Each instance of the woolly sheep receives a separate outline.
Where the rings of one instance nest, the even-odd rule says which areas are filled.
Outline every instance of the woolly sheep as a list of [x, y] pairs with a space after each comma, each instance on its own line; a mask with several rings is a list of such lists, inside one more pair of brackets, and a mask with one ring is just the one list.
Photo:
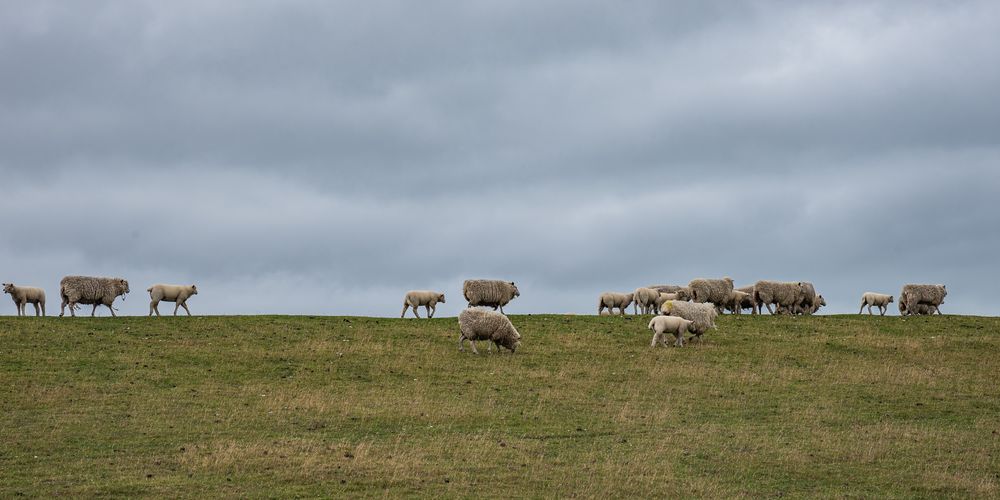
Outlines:
[[858, 313], [861, 315], [866, 305], [868, 308], [869, 315], [873, 315], [871, 308], [875, 305], [880, 311], [880, 315], [884, 316], [888, 308], [888, 305], [894, 301], [894, 297], [891, 295], [872, 292], [866, 292], [862, 295], [861, 302], [861, 306]]
[[80, 276], [65, 276], [60, 283], [60, 294], [62, 301], [60, 317], [64, 316], [65, 308], [69, 306], [71, 315], [75, 317], [75, 310], [78, 304], [93, 305], [92, 316], [94, 316], [99, 305], [106, 305], [111, 312], [112, 316], [116, 316], [115, 310], [112, 306], [115, 299], [119, 296], [123, 296], [130, 292], [127, 280], [119, 278], [88, 277]]
[[639, 308], [642, 307], [642, 314], [652, 314], [656, 311], [657, 301], [660, 296], [660, 292], [652, 288], [640, 287], [633, 292], [633, 297], [635, 310], [635, 314], [639, 315]]
[[733, 280], [728, 277], [721, 279], [704, 279], [700, 278], [691, 281], [688, 286], [691, 291], [691, 300], [696, 303], [711, 303], [716, 306], [717, 310], [721, 310], [722, 305], [726, 302], [730, 294], [733, 290]]
[[414, 290], [406, 293], [404, 299], [404, 306], [400, 317], [403, 318], [408, 308], [412, 307], [413, 314], [416, 318], [420, 318], [417, 310], [419, 306], [424, 306], [427, 312], [428, 318], [433, 318], [436, 308], [436, 303], [446, 303], [445, 298], [445, 294], [436, 291], [420, 290]]
[[754, 286], [754, 309], [753, 314], [759, 314], [761, 305], [765, 306], [770, 314], [776, 314], [770, 305], [774, 304], [776, 306], [783, 306], [790, 311], [803, 300], [805, 293], [803, 282], [779, 282], [764, 280], [756, 282]]
[[905, 315], [910, 314], [916, 314], [916, 305], [921, 304], [932, 306], [933, 310], [940, 314], [939, 306], [943, 303], [947, 292], [945, 285], [913, 284], [905, 284], [899, 296], [899, 308], [901, 313]]
[[173, 315], [176, 316], [179, 307], [183, 307], [189, 316], [192, 316], [186, 302], [192, 295], [197, 295], [198, 291], [196, 285], [183, 285], [155, 284], [147, 289], [151, 297], [149, 316], [155, 314], [159, 318], [158, 304], [162, 301], [175, 303], [175, 309]]
[[18, 316], [26, 316], [26, 305], [30, 302], [33, 306], [37, 316], [46, 316], [45, 307], [46, 299], [44, 290], [36, 287], [18, 286], [12, 283], [5, 283], [2, 285], [4, 294], [10, 294], [12, 299], [16, 306]]
[[467, 301], [469, 307], [476, 306], [485, 306], [492, 307], [495, 311], [498, 307], [503, 314], [503, 306], [508, 304], [514, 298], [519, 296], [519, 291], [514, 282], [507, 282], [499, 280], [490, 280], [477, 279], [473, 280], [466, 280], [463, 284], [463, 295]]
[[670, 316], [655, 316], [649, 321], [648, 328], [654, 332], [650, 347], [656, 347], [658, 342], [662, 343], [666, 348], [667, 345], [663, 334], [668, 333], [675, 335], [675, 346], [682, 347], [684, 334], [688, 332], [694, 333], [695, 328], [694, 322], [680, 317]]
[[661, 307], [661, 313], [668, 316], [677, 316], [694, 322], [692, 333], [701, 341], [701, 335], [711, 328], [718, 328], [715, 324], [715, 319], [718, 313], [714, 306], [710, 304], [703, 304], [680, 301], [666, 301]]
[[500, 353], [500, 347], [504, 347], [510, 350], [512, 355], [520, 344], [520, 335], [507, 316], [497, 312], [481, 308], [468, 308], [459, 313], [458, 320], [460, 329], [459, 346], [459, 351], [464, 351], [464, 341], [470, 340], [471, 349], [474, 354], [479, 354], [475, 344], [476, 340], [486, 340], [493, 343], [488, 345], [488, 351], [492, 353], [492, 347], [494, 343]]
[[674, 292], [677, 296], [677, 300], [684, 301], [692, 301], [693, 293], [690, 287], [680, 287]]
[[601, 315], [603, 309], [607, 308], [609, 313], [609, 314], [613, 314], [613, 308], [619, 308], [620, 313], [623, 317], [626, 313], [625, 309], [632, 303], [634, 297], [634, 293], [628, 293], [604, 292], [599, 296], [598, 315]]

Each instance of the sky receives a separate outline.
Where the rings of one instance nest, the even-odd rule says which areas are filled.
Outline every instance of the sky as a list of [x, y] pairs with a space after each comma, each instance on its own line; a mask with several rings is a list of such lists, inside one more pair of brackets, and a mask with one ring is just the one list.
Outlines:
[[[594, 314], [599, 293], [655, 284], [685, 284], [693, 278], [731, 276], [739, 287], [763, 279], [813, 282], [829, 304], [820, 313], [856, 313], [863, 291], [897, 294], [904, 283], [946, 283], [945, 314], [996, 315], [1000, 225], [1000, 3], [993, 1], [475, 1], [37, 1], [0, 3], [0, 281], [46, 288], [49, 313], [58, 312], [58, 282], [66, 274], [128, 278], [133, 292], [116, 304], [122, 315], [146, 315], [150, 284], [197, 283], [200, 293], [188, 303], [194, 314], [399, 315], [406, 290], [431, 289], [446, 293], [437, 315], [454, 316], [463, 308], [462, 281], [471, 277], [514, 280], [522, 293], [505, 312]], [[11, 300], [2, 298], [0, 314], [16, 314]]]

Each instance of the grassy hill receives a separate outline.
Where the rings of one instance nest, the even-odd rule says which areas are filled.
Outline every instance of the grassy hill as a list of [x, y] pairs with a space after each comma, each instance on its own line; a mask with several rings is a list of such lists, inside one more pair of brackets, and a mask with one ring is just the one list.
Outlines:
[[972, 317], [723, 317], [701, 346], [650, 349], [645, 318], [545, 316], [511, 316], [523, 337], [523, 349], [514, 356], [458, 353], [456, 319], [413, 320], [332, 317], [58, 318], [0, 318], [0, 498], [25, 495], [290, 496], [300, 495], [591, 496], [627, 495], [764, 496], [1000, 496], [1000, 319]]

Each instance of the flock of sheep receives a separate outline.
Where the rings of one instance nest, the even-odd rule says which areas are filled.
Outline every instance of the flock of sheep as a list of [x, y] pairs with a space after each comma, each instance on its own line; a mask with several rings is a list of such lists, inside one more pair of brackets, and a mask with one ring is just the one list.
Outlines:
[[[674, 335], [674, 346], [683, 346], [688, 333], [700, 341], [703, 334], [716, 326], [714, 319], [725, 311], [740, 314], [747, 308], [754, 314], [760, 314], [763, 306], [771, 314], [812, 315], [827, 303], [810, 282], [782, 282], [761, 280], [748, 287], [736, 288], [730, 277], [720, 279], [694, 279], [687, 286], [657, 285], [641, 287], [630, 293], [604, 292], [598, 298], [598, 314], [613, 314], [616, 308], [621, 316], [633, 304], [635, 314], [657, 314], [646, 326], [653, 332], [652, 347], [660, 343], [667, 346], [665, 334]], [[514, 283], [496, 280], [466, 280], [463, 285], [463, 294], [469, 306], [459, 314], [459, 349], [464, 352], [464, 342], [468, 340], [476, 354], [475, 340], [489, 340], [499, 348], [506, 347], [513, 353], [520, 344], [520, 335], [503, 312], [503, 307], [520, 294]], [[900, 294], [898, 304], [901, 315], [928, 315], [937, 312], [947, 293], [945, 285], [928, 285], [906, 284]], [[432, 317], [438, 303], [445, 303], [445, 294], [435, 291], [416, 290], [405, 293], [401, 319], [410, 308], [418, 319], [418, 307], [425, 307], [428, 317]], [[883, 316], [894, 296], [866, 291], [862, 296], [860, 315], [867, 305], [870, 316], [875, 305]], [[492, 311], [474, 306], [493, 307]]]
[[[95, 315], [98, 306], [105, 305], [111, 312], [112, 316], [116, 316], [113, 304], [116, 299], [130, 292], [128, 280], [117, 278], [74, 276], [65, 276], [60, 283], [60, 295], [62, 302], [59, 317], [64, 316], [67, 305], [74, 318], [76, 309], [81, 305], [93, 305], [91, 317]], [[155, 284], [147, 289], [151, 298], [149, 315], [161, 316], [157, 306], [161, 302], [175, 302], [174, 316], [180, 306], [191, 316], [186, 302], [192, 295], [196, 295], [198, 291], [196, 285], [179, 285]], [[17, 308], [18, 316], [25, 316], [27, 303], [33, 304], [37, 316], [44, 316], [46, 299], [44, 290], [36, 287], [18, 286], [12, 283], [3, 283], [4, 294], [10, 294]]]

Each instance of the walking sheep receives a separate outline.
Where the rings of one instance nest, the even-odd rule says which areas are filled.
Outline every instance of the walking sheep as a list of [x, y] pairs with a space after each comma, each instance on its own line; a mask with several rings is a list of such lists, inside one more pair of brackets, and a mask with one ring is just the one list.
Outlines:
[[684, 334], [688, 332], [694, 333], [695, 328], [694, 322], [680, 317], [670, 316], [654, 316], [648, 324], [648, 328], [654, 332], [650, 347], [655, 347], [659, 341], [666, 347], [667, 346], [664, 334], [669, 333], [675, 335], [675, 346], [682, 347]]
[[175, 303], [175, 309], [173, 315], [176, 316], [179, 307], [183, 307], [189, 316], [192, 316], [185, 302], [193, 295], [197, 295], [198, 291], [196, 285], [180, 285], [156, 284], [147, 289], [151, 297], [149, 316], [154, 314], [159, 317], [158, 305], [160, 301]]
[[692, 332], [700, 341], [703, 334], [712, 328], [716, 328], [715, 319], [718, 313], [715, 307], [710, 304], [685, 302], [681, 301], [666, 301], [661, 308], [661, 313], [668, 316], [677, 316], [694, 322]]
[[406, 293], [404, 300], [404, 306], [400, 317], [403, 318], [407, 309], [411, 307], [415, 317], [419, 319], [418, 307], [424, 306], [427, 312], [428, 318], [433, 318], [433, 315], [436, 311], [436, 307], [437, 303], [446, 303], [445, 298], [445, 294], [434, 291], [422, 290], [414, 290]]
[[37, 316], [45, 316], [45, 305], [46, 301], [44, 289], [35, 287], [17, 286], [12, 283], [5, 283], [3, 286], [3, 292], [10, 295], [17, 308], [17, 316], [26, 316], [26, 305], [30, 302], [33, 306]]
[[929, 306], [940, 315], [939, 305], [943, 303], [947, 292], [945, 285], [913, 284], [905, 284], [899, 296], [898, 306], [902, 315], [918, 314], [916, 306], [920, 304]]
[[603, 310], [607, 308], [609, 314], [614, 314], [614, 308], [619, 308], [620, 315], [624, 316], [626, 313], [625, 309], [633, 302], [634, 294], [630, 293], [604, 292], [599, 296], [598, 315], [601, 315]]
[[880, 311], [880, 315], [884, 316], [888, 308], [888, 304], [892, 303], [895, 298], [891, 295], [883, 294], [872, 292], [866, 292], [862, 295], [861, 302], [861, 306], [858, 313], [861, 315], [866, 305], [867, 306], [869, 315], [873, 315], [871, 308], [875, 305]]
[[486, 340], [493, 343], [488, 345], [488, 351], [492, 353], [492, 345], [496, 345], [499, 353], [501, 347], [507, 348], [513, 354], [520, 345], [520, 335], [509, 319], [501, 313], [481, 308], [468, 308], [459, 313], [458, 320], [460, 329], [459, 350], [464, 352], [464, 341], [470, 340], [471, 349], [474, 354], [479, 354], [475, 344], [476, 340]]
[[726, 277], [722, 279], [696, 279], [691, 281], [688, 286], [691, 291], [691, 300], [696, 303], [711, 303], [716, 306], [717, 310], [721, 311], [722, 306], [725, 304], [733, 290], [733, 279]]
[[805, 293], [803, 282], [779, 282], [762, 280], [755, 283], [754, 288], [754, 309], [753, 314], [759, 314], [761, 305], [765, 306], [770, 314], [776, 314], [771, 305], [773, 304], [778, 307], [784, 306], [788, 311], [793, 310], [795, 306], [800, 304], [804, 297]]
[[463, 284], [463, 295], [467, 301], [469, 307], [476, 306], [485, 306], [492, 307], [495, 311], [498, 307], [503, 314], [503, 306], [508, 304], [514, 298], [519, 296], [519, 291], [514, 282], [507, 282], [499, 280], [487, 280], [478, 279], [474, 280], [466, 280]]
[[67, 276], [60, 281], [60, 294], [62, 301], [60, 317], [64, 316], [65, 308], [69, 306], [71, 315], [75, 317], [75, 310], [78, 304], [93, 305], [92, 316], [94, 316], [99, 305], [106, 305], [111, 312], [112, 316], [116, 316], [112, 304], [117, 297], [129, 293], [129, 286], [127, 280], [116, 278], [110, 278], [75, 276]]
[[657, 309], [653, 309], [658, 306], [657, 301], [660, 296], [660, 292], [652, 288], [640, 287], [633, 292], [633, 298], [634, 302], [635, 314], [639, 315], [639, 308], [642, 307], [642, 314], [654, 314]]

